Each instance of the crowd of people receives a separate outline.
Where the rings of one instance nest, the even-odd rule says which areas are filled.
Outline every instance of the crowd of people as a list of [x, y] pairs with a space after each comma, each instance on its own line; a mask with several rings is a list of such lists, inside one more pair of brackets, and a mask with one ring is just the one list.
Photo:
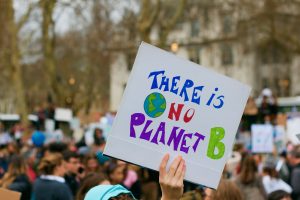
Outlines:
[[[300, 200], [300, 146], [288, 142], [284, 151], [271, 154], [254, 154], [242, 144], [235, 144], [232, 156], [225, 166], [222, 177], [217, 190], [212, 189], [184, 181], [185, 165], [184, 160], [178, 156], [172, 163], [170, 169], [166, 170], [168, 155], [163, 158], [159, 172], [154, 171], [119, 160], [102, 155], [106, 142], [106, 138], [101, 128], [94, 128], [91, 142], [87, 142], [84, 134], [80, 140], [76, 140], [68, 135], [61, 140], [47, 142], [42, 130], [33, 130], [25, 135], [25, 130], [16, 125], [9, 131], [0, 123], [0, 187], [22, 193], [21, 200], [70, 200], [123, 199], [136, 199], [155, 200], [159, 199], [168, 200], [182, 199], [187, 200], [257, 200], [263, 199], [276, 200]], [[261, 109], [256, 109], [251, 98], [247, 104], [245, 112], [250, 122], [260, 120], [275, 122], [276, 108], [266, 104], [267, 98], [264, 97]], [[256, 114], [261, 119], [253, 118]]]

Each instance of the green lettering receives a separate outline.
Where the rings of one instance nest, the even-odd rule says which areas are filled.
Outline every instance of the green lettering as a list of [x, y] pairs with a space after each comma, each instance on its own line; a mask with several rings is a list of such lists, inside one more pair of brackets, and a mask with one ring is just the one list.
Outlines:
[[[222, 158], [225, 152], [225, 146], [223, 142], [221, 142], [225, 135], [225, 130], [221, 127], [213, 127], [215, 128], [211, 128], [210, 138], [207, 152], [207, 156], [212, 159], [218, 159]], [[215, 153], [215, 150], [217, 147], [218, 151], [216, 155]]]

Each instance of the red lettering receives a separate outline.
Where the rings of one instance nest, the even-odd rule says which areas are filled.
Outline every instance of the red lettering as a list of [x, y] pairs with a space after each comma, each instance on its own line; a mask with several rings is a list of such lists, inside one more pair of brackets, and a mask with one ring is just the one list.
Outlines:
[[172, 120], [173, 120], [174, 115], [175, 116], [175, 120], [178, 121], [182, 110], [184, 105], [185, 104], [178, 104], [177, 109], [175, 109], [175, 103], [172, 103], [170, 108], [168, 118]]
[[[188, 124], [189, 120], [190, 122], [193, 117], [195, 113], [195, 109], [191, 108], [188, 110], [187, 111], [185, 114], [183, 119], [186, 124], [187, 122]], [[192, 113], [189, 117], [188, 115], [189, 111], [192, 111]]]

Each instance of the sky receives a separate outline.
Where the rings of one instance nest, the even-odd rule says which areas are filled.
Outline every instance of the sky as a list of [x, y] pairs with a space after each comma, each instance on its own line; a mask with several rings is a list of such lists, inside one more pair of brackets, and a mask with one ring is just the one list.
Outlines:
[[[79, 29], [79, 30], [84, 28], [84, 24], [88, 23], [91, 19], [90, 14], [91, 3], [87, 3], [91, 1], [76, 0], [73, 2], [77, 2], [81, 6], [82, 10], [82, 14], [83, 18], [79, 19], [74, 13], [74, 9], [69, 6], [64, 6], [63, 4], [69, 3], [73, 0], [59, 0], [55, 8], [53, 18], [56, 22], [55, 26], [55, 30], [57, 34], [62, 34], [66, 32], [72, 28]], [[111, 18], [116, 24], [121, 20], [124, 13], [124, 8], [129, 8], [138, 13], [139, 7], [137, 1], [133, 0], [111, 0], [110, 3], [114, 6], [111, 14]], [[39, 0], [14, 0], [15, 18], [17, 22], [26, 12], [30, 3], [37, 3]], [[39, 29], [39, 24], [41, 21], [41, 12], [37, 9], [35, 9], [30, 18], [29, 23], [26, 24], [26, 32], [33, 31]], [[84, 20], [79, 22], [76, 20]]]

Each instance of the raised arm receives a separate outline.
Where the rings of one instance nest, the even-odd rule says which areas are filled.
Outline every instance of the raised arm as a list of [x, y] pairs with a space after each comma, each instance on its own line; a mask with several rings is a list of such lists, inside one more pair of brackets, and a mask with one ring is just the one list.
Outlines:
[[173, 162], [172, 163], [169, 170], [167, 172], [166, 168], [169, 158], [169, 154], [167, 154], [163, 157], [159, 170], [159, 181], [162, 192], [162, 196], [161, 200], [179, 200], [181, 197], [183, 193], [183, 180], [185, 175], [186, 167], [185, 162], [182, 158], [181, 156], [177, 156]]

